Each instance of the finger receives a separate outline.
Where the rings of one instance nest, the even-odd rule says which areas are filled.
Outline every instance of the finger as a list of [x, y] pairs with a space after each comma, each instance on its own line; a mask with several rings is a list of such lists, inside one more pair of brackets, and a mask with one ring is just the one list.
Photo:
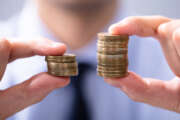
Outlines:
[[180, 76], [179, 72], [180, 68], [180, 63], [179, 65], [180, 58], [175, 46], [172, 40], [173, 33], [175, 29], [180, 26], [180, 24], [177, 20], [175, 24], [174, 23], [171, 19], [165, 17], [157, 16], [145, 16], [143, 17], [130, 17], [116, 24], [111, 26], [109, 30], [112, 34], [123, 34], [136, 35], [144, 37], [151, 36], [149, 37], [154, 37], [158, 38], [165, 54], [165, 56], [173, 72], [178, 76]]
[[66, 50], [66, 46], [63, 44], [55, 42], [52, 41], [44, 38], [36, 38], [38, 39], [30, 40], [22, 40], [26, 42], [22, 42], [14, 40], [12, 40], [16, 42], [11, 42], [11, 51], [9, 59], [9, 61], [12, 61], [18, 58], [31, 57], [29, 56], [38, 55], [44, 56], [51, 55], [60, 55], [64, 54], [64, 53]]
[[180, 40], [179, 34], [180, 34], [177, 29], [180, 27], [180, 22], [179, 20], [176, 20], [166, 23], [160, 25], [158, 29], [159, 36], [160, 42], [161, 45], [165, 54], [165, 56], [172, 70], [176, 75], [176, 76], [180, 76], [179, 72], [180, 68], [180, 62], [179, 64], [180, 58], [180, 45], [178, 41]]
[[160, 38], [163, 39], [172, 40], [174, 35], [174, 33], [180, 26], [180, 21], [178, 20], [172, 20], [174, 21], [167, 22], [160, 25], [159, 26], [157, 30]]
[[129, 17], [123, 20], [118, 23], [111, 26], [110, 25], [109, 31], [110, 33], [115, 34], [121, 34], [136, 35], [144, 37], [151, 36], [157, 36], [157, 30], [160, 24], [161, 24], [171, 21], [171, 19], [165, 17], [159, 16], [143, 16], [141, 17]]
[[4, 73], [6, 66], [8, 63], [8, 61], [11, 49], [10, 44], [7, 40], [4, 39], [0, 40], [0, 81]]
[[22, 83], [6, 90], [0, 92], [0, 115], [2, 118], [6, 118], [23, 109], [27, 107], [40, 101], [53, 90], [57, 88], [60, 88], [66, 86], [70, 82], [69, 78], [60, 77], [56, 77], [49, 75], [46, 73], [41, 73]]
[[179, 104], [180, 102], [180, 97], [179, 93], [180, 85], [180, 81], [178, 80], [173, 80], [168, 82], [164, 82], [159, 80], [151, 79], [149, 78], [143, 79], [134, 73], [132, 73], [130, 72], [128, 76], [124, 78], [113, 78], [105, 79], [106, 82], [116, 87], [119, 87], [123, 91], [132, 99], [138, 102], [142, 102], [155, 106], [171, 110], [176, 112], [180, 112]]

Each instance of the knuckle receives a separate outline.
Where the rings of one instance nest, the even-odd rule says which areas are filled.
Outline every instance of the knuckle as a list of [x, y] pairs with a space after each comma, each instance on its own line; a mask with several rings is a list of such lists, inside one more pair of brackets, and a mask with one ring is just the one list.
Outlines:
[[180, 41], [180, 28], [176, 30], [173, 32], [173, 40], [176, 41]]
[[158, 34], [162, 36], [166, 35], [168, 31], [169, 27], [169, 24], [167, 23], [163, 23], [165, 24], [161, 24], [158, 28]]
[[4, 39], [0, 39], [1, 47], [0, 48], [7, 51], [10, 51], [11, 47], [11, 46], [10, 42], [6, 39], [2, 38]]

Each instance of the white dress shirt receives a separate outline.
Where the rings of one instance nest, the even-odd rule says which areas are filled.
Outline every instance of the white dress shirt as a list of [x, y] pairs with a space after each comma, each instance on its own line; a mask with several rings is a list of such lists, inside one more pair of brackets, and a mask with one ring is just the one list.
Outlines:
[[[90, 107], [91, 113], [93, 120], [180, 120], [180, 115], [176, 113], [161, 109], [149, 106], [142, 103], [136, 103], [131, 100], [123, 93], [117, 88], [112, 87], [104, 82], [103, 78], [96, 75], [96, 71], [90, 71], [86, 76], [85, 83], [83, 87], [85, 94], [86, 99]], [[156, 78], [164, 80], [168, 80], [173, 78], [174, 76], [167, 64], [161, 50], [159, 43], [155, 40], [151, 38], [144, 38], [132, 37], [129, 46], [129, 70], [135, 72], [143, 77], [149, 77]], [[74, 96], [72, 87], [68, 86], [54, 91], [47, 96], [43, 101], [39, 103], [29, 107], [22, 111], [9, 118], [8, 120], [67, 120], [72, 108]], [[3, 36], [18, 37], [25, 38], [32, 37], [41, 36], [57, 41], [43, 23], [38, 16], [34, 7], [35, 6], [28, 5], [19, 16], [9, 22], [0, 24], [0, 37]], [[0, 89], [4, 89], [11, 86], [22, 82], [26, 80], [32, 76], [41, 72], [47, 71], [46, 65], [44, 57], [36, 56], [29, 58], [21, 59], [9, 64], [3, 79], [0, 85]], [[96, 40], [94, 40], [88, 45], [81, 49], [76, 51], [69, 50], [67, 51], [72, 52], [77, 55], [78, 61], [87, 61], [92, 64], [96, 66]], [[108, 26], [113, 23], [122, 19], [121, 15], [117, 14], [115, 18]], [[108, 31], [106, 26], [104, 31]]]

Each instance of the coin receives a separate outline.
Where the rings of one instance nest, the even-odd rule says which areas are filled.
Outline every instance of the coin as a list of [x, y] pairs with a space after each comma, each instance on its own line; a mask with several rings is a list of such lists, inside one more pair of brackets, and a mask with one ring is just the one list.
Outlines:
[[63, 68], [63, 69], [70, 68], [76, 68], [78, 66], [77, 63], [78, 62], [68, 63], [59, 63], [51, 62], [46, 63], [53, 68], [58, 68], [56, 69]]
[[97, 67], [97, 71], [102, 72], [109, 74], [118, 73], [122, 73], [127, 72], [127, 67], [123, 68], [119, 70], [109, 70], [105, 69], [107, 70], [103, 69], [98, 69]]
[[66, 77], [71, 76], [77, 76], [78, 75], [78, 71], [68, 72], [57, 72], [49, 71], [47, 72], [55, 76], [68, 76]]
[[128, 42], [128, 39], [124, 39], [120, 38], [122, 39], [118, 39], [114, 38], [110, 39], [103, 37], [105, 38], [99, 38], [99, 41], [110, 42]]
[[98, 53], [103, 54], [110, 55], [123, 54], [127, 54], [129, 52], [127, 51], [98, 51]]
[[113, 52], [120, 51], [128, 51], [128, 49], [126, 48], [121, 48], [111, 47], [113, 48], [109, 47], [111, 48], [107, 47], [109, 48], [105, 47], [100, 47], [99, 46], [98, 51], [115, 51]]
[[124, 41], [119, 41], [121, 40], [117, 41], [113, 41], [115, 42], [109, 41], [111, 42], [107, 41], [102, 40], [104, 41], [100, 40], [98, 40], [98, 44], [102, 44], [103, 46], [103, 44], [114, 45], [127, 45], [128, 44], [128, 40]]
[[[128, 57], [120, 58], [111, 58], [107, 57], [103, 56], [105, 57], [97, 56], [98, 60], [98, 61], [110, 63], [108, 62], [117, 62], [115, 63], [127, 61]], [[108, 54], [107, 53], [107, 55], [108, 55]]]
[[128, 73], [120, 74], [108, 74], [101, 72], [97, 72], [98, 75], [102, 77], [109, 78], [116, 78], [121, 77], [119, 78], [123, 77], [125, 77], [129, 74]]
[[61, 63], [65, 62], [68, 63], [77, 61], [76, 60], [76, 56], [72, 54], [65, 54], [62, 56], [46, 56], [45, 60], [48, 62], [48, 61], [55, 62], [63, 62]]
[[52, 72], [58, 73], [61, 72], [72, 71], [76, 71], [78, 65], [76, 64], [78, 63], [54, 63], [50, 62], [49, 64], [48, 62], [48, 70]]
[[98, 44], [97, 48], [98, 46], [98, 48], [102, 47], [109, 48], [107, 47], [114, 48], [127, 48], [129, 46], [126, 44], [117, 44], [113, 45], [109, 44]]
[[100, 67], [113, 68], [123, 68], [125, 66], [129, 67], [128, 66], [128, 61], [127, 63], [119, 64], [108, 64], [98, 63], [98, 68], [100, 65]]
[[126, 65], [119, 67], [110, 67], [98, 66], [97, 68], [98, 70], [109, 71], [120, 71], [124, 69], [127, 69], [129, 67]]
[[62, 56], [46, 56], [45, 60], [47, 61], [48, 73], [55, 76], [74, 76], [78, 75], [78, 65], [76, 61], [76, 56], [72, 54], [66, 54]]
[[110, 61], [106, 62], [108, 61], [102, 61], [98, 60], [98, 65], [104, 66], [107, 67], [111, 67], [118, 66], [116, 67], [120, 66], [119, 67], [123, 65], [128, 65], [128, 62], [126, 61], [122, 62], [120, 61], [116, 61], [110, 62], [112, 61], [108, 62]]
[[99, 33], [98, 36], [99, 39], [104, 40], [108, 40], [110, 41], [113, 40], [111, 41], [116, 40], [128, 40], [129, 38], [129, 36], [127, 35], [114, 35], [107, 33]]
[[66, 73], [70, 74], [78, 71], [75, 69], [71, 69], [73, 70], [66, 69], [68, 70], [57, 71], [49, 70], [49, 72], [53, 73], [62, 74]]
[[111, 55], [107, 55], [99, 53], [98, 54], [97, 53], [98, 57], [103, 58], [108, 58], [106, 59], [110, 58], [109, 59], [121, 58], [125, 58], [126, 59], [127, 58], [127, 54], [123, 54]]
[[98, 71], [97, 72], [105, 74], [113, 75], [114, 74], [121, 74], [119, 75], [125, 74], [128, 72], [126, 71], [114, 72], [101, 71], [96, 70]]
[[108, 33], [99, 33], [98, 36], [99, 39], [97, 43], [97, 61], [98, 59], [97, 71], [98, 75], [102, 77], [124, 77], [127, 75], [128, 63], [128, 48], [129, 36], [127, 35], [112, 35]]
[[97, 72], [98, 71], [106, 73], [118, 73], [127, 72], [128, 67], [123, 67], [125, 68], [113, 69], [105, 69], [97, 68]]
[[116, 48], [106, 47], [108, 48], [104, 47], [99, 47], [97, 52], [101, 54], [107, 54], [111, 55], [122, 54], [127, 54], [128, 53], [128, 49], [126, 48]]

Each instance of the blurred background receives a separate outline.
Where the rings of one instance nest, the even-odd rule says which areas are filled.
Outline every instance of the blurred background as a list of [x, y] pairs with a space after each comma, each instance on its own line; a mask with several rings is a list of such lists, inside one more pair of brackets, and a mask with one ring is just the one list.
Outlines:
[[[151, 15], [155, 14], [158, 15], [162, 15], [174, 18], [180, 18], [180, 13], [177, 11], [180, 11], [180, 6], [179, 8], [180, 2], [180, 0], [145, 0], [123, 0], [124, 3], [127, 8], [128, 11], [134, 15], [134, 14], [141, 15]], [[5, 20], [12, 16], [12, 15], [16, 14], [21, 11], [22, 8], [26, 0], [0, 0], [0, 20]]]
[[13, 15], [18, 14], [18, 12], [20, 12], [23, 7], [25, 0], [0, 0], [0, 20], [6, 20]]

